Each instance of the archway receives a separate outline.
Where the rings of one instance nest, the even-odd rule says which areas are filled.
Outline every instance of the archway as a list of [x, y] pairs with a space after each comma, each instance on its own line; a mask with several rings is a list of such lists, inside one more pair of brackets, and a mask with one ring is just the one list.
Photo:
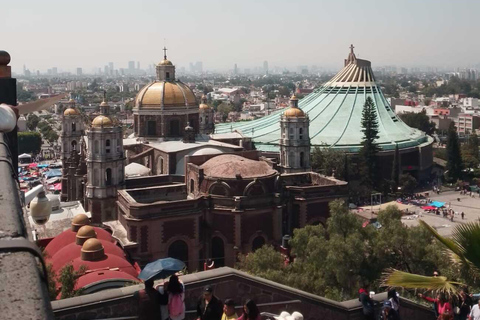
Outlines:
[[112, 185], [112, 170], [109, 168], [107, 168], [106, 171], [106, 186], [108, 186]]
[[265, 241], [264, 237], [260, 236], [257, 236], [252, 242], [252, 252], [254, 252], [258, 249], [265, 245]]
[[74, 140], [71, 142], [72, 150], [76, 150], [77, 142]]
[[211, 253], [212, 259], [215, 263], [215, 267], [221, 267], [225, 265], [225, 258], [224, 241], [219, 237], [213, 237], [211, 241]]
[[186, 242], [182, 240], [177, 240], [171, 244], [168, 249], [168, 256], [174, 258], [178, 259], [182, 261], [187, 265], [188, 265], [188, 246]]
[[147, 121], [147, 135], [150, 136], [156, 136], [156, 121], [153, 121], [149, 120], [151, 121]]

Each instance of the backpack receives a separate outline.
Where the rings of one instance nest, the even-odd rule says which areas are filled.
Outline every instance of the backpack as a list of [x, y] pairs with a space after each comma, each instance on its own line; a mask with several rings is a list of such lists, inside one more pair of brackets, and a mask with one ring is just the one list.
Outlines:
[[168, 307], [169, 313], [171, 318], [176, 317], [180, 315], [184, 312], [184, 305], [182, 297], [182, 294], [170, 294], [169, 298]]

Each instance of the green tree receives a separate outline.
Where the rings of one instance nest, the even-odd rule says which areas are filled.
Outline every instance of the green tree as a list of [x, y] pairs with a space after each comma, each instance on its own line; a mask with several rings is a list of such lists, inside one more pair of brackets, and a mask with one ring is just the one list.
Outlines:
[[399, 186], [400, 186], [403, 193], [410, 194], [414, 193], [414, 191], [417, 185], [417, 182], [415, 178], [411, 175], [407, 173], [400, 175], [399, 180]]
[[354, 171], [351, 167], [351, 162], [348, 161], [347, 156], [344, 152], [325, 146], [326, 147], [315, 147], [312, 153], [311, 157], [311, 161], [312, 169], [325, 175], [330, 176], [334, 174], [336, 178], [342, 179], [342, 180], [347, 178], [348, 173]]
[[480, 163], [479, 144], [479, 140], [477, 135], [472, 133], [469, 137], [467, 142], [462, 145], [461, 150], [462, 157], [464, 165], [467, 168], [478, 168], [478, 167]]
[[423, 110], [419, 113], [405, 113], [400, 115], [400, 118], [409, 126], [420, 130], [430, 135], [432, 135], [435, 131], [435, 123], [431, 122], [430, 121], [427, 115], [425, 110]]
[[81, 294], [81, 289], [76, 291], [75, 287], [79, 277], [84, 274], [87, 268], [86, 266], [81, 266], [78, 271], [74, 269], [72, 264], [67, 264], [61, 269], [58, 277], [58, 281], [61, 286], [60, 292], [61, 296], [61, 300], [62, 299], [73, 297]]
[[452, 122], [449, 127], [447, 137], [447, 144], [446, 148], [447, 158], [447, 163], [446, 167], [447, 171], [447, 176], [450, 181], [456, 181], [461, 178], [463, 164], [462, 163], [461, 153], [460, 148], [458, 137], [454, 123]]
[[221, 113], [222, 115], [223, 121], [225, 122], [227, 118], [229, 113], [233, 111], [233, 108], [229, 103], [223, 102], [217, 107], [217, 112]]
[[27, 128], [31, 131], [35, 131], [36, 128], [41, 119], [36, 115], [32, 113], [28, 115], [26, 124]]
[[380, 149], [375, 141], [379, 138], [378, 122], [376, 109], [373, 101], [371, 97], [367, 97], [363, 108], [361, 124], [362, 126], [362, 131], [364, 135], [363, 139], [361, 143], [362, 146], [359, 152], [359, 155], [362, 159], [365, 172], [364, 179], [364, 183], [374, 188], [378, 181], [378, 175], [377, 154]]
[[41, 149], [42, 141], [41, 134], [37, 132], [19, 132], [18, 135], [18, 141], [19, 153], [35, 153], [33, 154], [39, 153]]

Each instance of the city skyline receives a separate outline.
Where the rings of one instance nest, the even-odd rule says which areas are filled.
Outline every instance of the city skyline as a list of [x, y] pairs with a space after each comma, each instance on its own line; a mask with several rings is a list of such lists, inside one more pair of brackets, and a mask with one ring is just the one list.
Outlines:
[[358, 57], [373, 61], [373, 66], [390, 65], [404, 66], [469, 67], [479, 64], [476, 53], [480, 51], [480, 45], [463, 36], [476, 29], [474, 12], [480, 10], [480, 4], [465, 0], [455, 2], [430, 0], [419, 3], [410, 0], [378, 3], [374, 1], [357, 2], [344, 0], [333, 3], [324, 1], [299, 1], [293, 6], [287, 1], [264, 1], [260, 3], [247, 0], [240, 5], [232, 5], [214, 0], [197, 3], [191, 0], [168, 4], [168, 11], [165, 2], [141, 1], [132, 6], [128, 1], [88, 1], [76, 4], [52, 0], [40, 3], [30, 0], [11, 3], [7, 8], [0, 33], [3, 48], [12, 54], [12, 67], [14, 72], [21, 73], [24, 64], [30, 69], [45, 70], [55, 67], [74, 73], [79, 66], [85, 73], [113, 62], [116, 68], [128, 68], [128, 61], [139, 61], [142, 68], [162, 60], [164, 44], [169, 48], [168, 56], [176, 65], [188, 69], [190, 62], [203, 61], [203, 70], [231, 70], [236, 63], [239, 69], [261, 67], [264, 61], [268, 61], [269, 66], [290, 67], [305, 65], [339, 69], [339, 58], [347, 54], [349, 45], [353, 43]]

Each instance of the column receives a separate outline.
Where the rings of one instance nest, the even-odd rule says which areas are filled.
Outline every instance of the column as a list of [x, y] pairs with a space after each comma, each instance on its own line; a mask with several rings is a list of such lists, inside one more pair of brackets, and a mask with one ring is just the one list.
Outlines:
[[272, 213], [273, 215], [273, 237], [276, 242], [281, 243], [282, 237], [282, 222], [283, 208], [280, 204], [279, 206], [276, 206], [276, 207]]
[[235, 246], [239, 248], [241, 250], [242, 239], [241, 238], [241, 219], [242, 221], [241, 213], [235, 213], [234, 216], [234, 242]]
[[300, 204], [299, 217], [299, 224], [301, 228], [305, 227], [306, 226], [308, 217], [307, 216], [307, 205], [306, 201], [302, 201]]

